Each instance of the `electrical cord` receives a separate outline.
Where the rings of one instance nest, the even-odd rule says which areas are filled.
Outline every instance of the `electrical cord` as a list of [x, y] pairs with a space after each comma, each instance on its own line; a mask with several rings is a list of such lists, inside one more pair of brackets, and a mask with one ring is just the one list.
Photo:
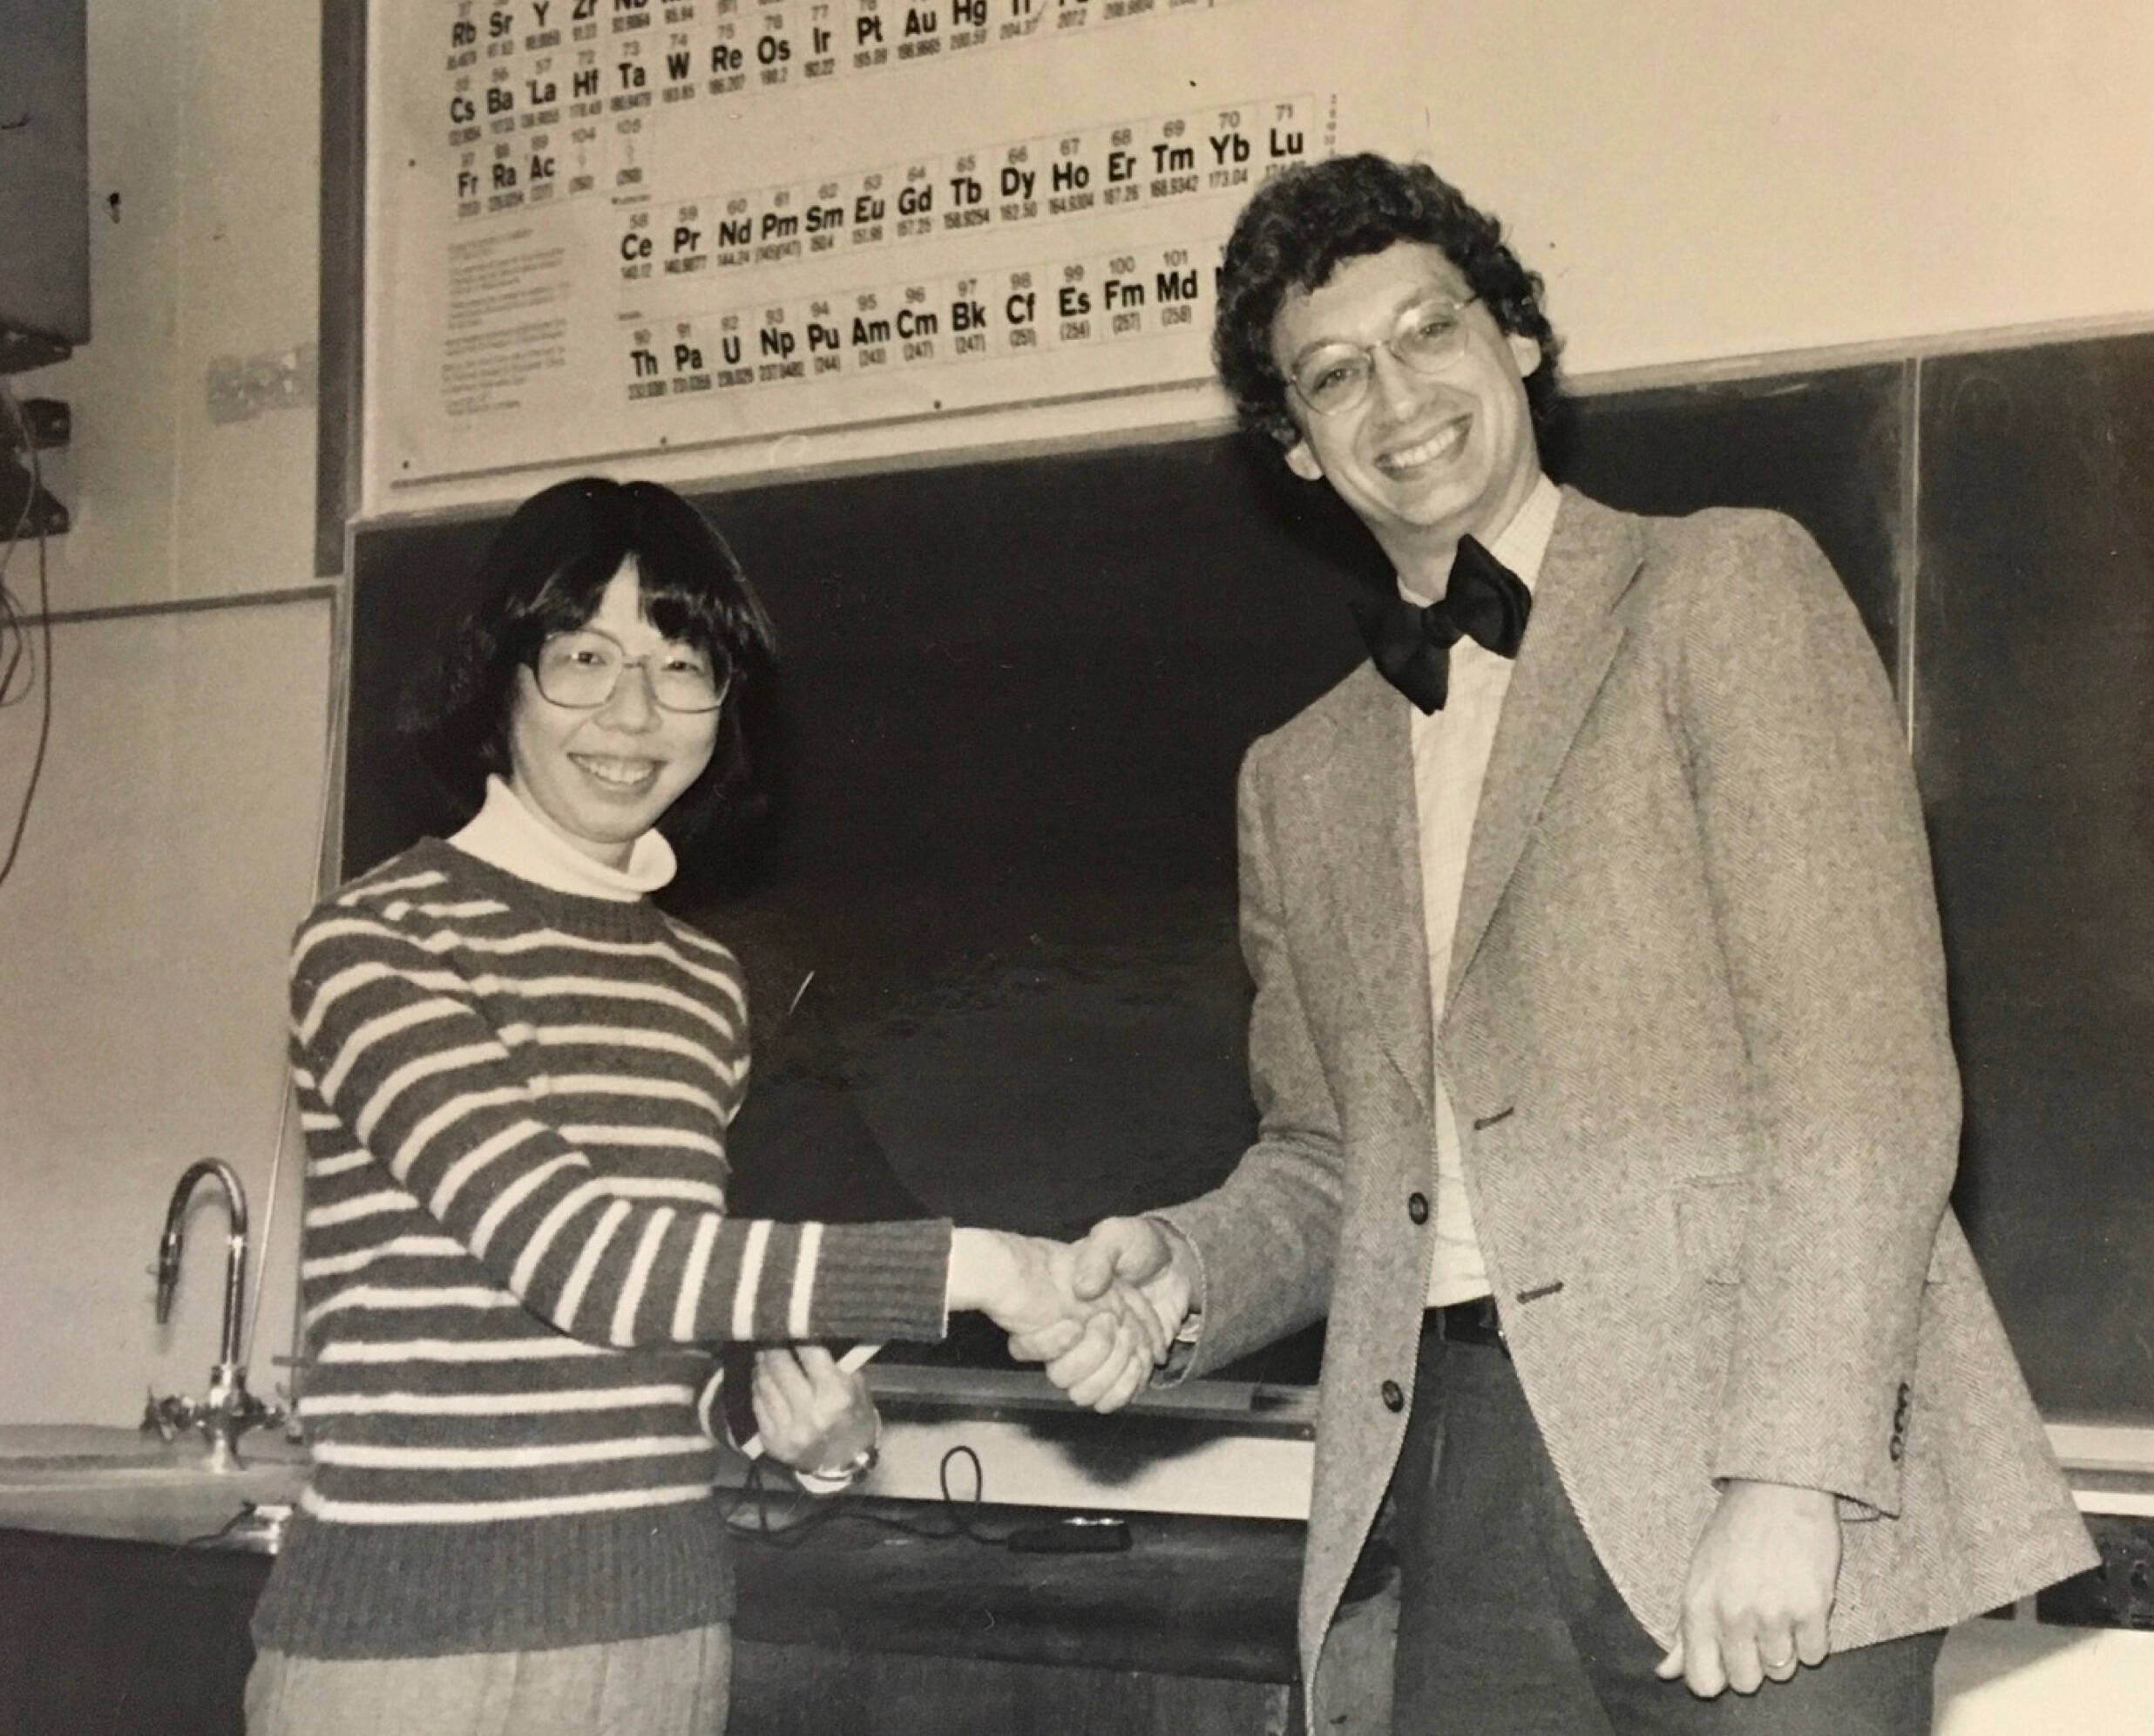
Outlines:
[[243, 1521], [250, 1516], [250, 1507], [244, 1505], [215, 1530], [186, 1538], [178, 1546], [183, 1549], [196, 1550], [213, 1548], [224, 1542]]
[[[938, 1467], [943, 1524], [927, 1524], [872, 1511], [842, 1499], [820, 1498], [803, 1494], [780, 1513], [775, 1524], [762, 1501], [763, 1460], [753, 1461], [739, 1495], [724, 1508], [728, 1527], [769, 1547], [785, 1550], [800, 1547], [810, 1537], [834, 1525], [851, 1523], [937, 1543], [962, 1539], [985, 1547], [1005, 1548], [1013, 1531], [982, 1529], [970, 1514], [984, 1503], [985, 1479], [983, 1463], [973, 1448], [961, 1443], [946, 1449]], [[972, 1468], [972, 1493], [962, 1497], [952, 1490], [952, 1466], [968, 1461]], [[740, 1516], [752, 1498], [755, 1503], [749, 1517]]]
[[28, 682], [41, 689], [41, 716], [30, 770], [4, 859], [0, 861], [0, 885], [4, 884], [17, 860], [33, 800], [45, 764], [52, 715], [52, 661], [47, 540], [41, 526], [37, 534], [38, 650], [33, 651], [23, 621], [24, 608], [6, 583], [7, 570], [33, 513], [43, 485], [35, 440], [26, 415], [4, 376], [0, 376], [0, 402], [5, 403], [29, 460], [31, 479], [22, 512], [0, 547], [0, 708], [13, 706], [27, 695], [27, 688], [17, 688], [17, 677], [29, 657]]
[[184, 1539], [178, 1547], [193, 1550], [214, 1548], [223, 1543], [243, 1526], [254, 1520], [261, 1509], [259, 1502], [243, 1500], [237, 1510], [214, 1530]]

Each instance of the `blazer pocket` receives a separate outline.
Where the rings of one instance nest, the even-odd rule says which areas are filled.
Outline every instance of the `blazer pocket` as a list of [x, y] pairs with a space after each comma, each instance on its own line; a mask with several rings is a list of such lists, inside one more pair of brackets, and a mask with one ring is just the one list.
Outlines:
[[1709, 1283], [1732, 1285], [1739, 1282], [1747, 1206], [1746, 1178], [1739, 1177], [1701, 1180], [1683, 1184], [1676, 1195], [1676, 1206], [1678, 1244], [1686, 1271]]

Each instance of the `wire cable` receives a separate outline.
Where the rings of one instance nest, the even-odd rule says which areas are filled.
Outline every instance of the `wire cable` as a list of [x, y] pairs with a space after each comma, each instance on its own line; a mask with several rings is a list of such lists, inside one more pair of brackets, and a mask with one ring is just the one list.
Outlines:
[[[873, 1511], [843, 1499], [799, 1495], [774, 1518], [761, 1500], [768, 1493], [762, 1482], [763, 1460], [754, 1461], [738, 1494], [724, 1510], [727, 1524], [737, 1535], [744, 1535], [762, 1545], [784, 1550], [801, 1547], [809, 1537], [831, 1526], [848, 1522], [932, 1542], [966, 1541], [991, 1549], [1006, 1547], [1011, 1532], [981, 1529], [970, 1516], [984, 1503], [985, 1474], [978, 1452], [960, 1442], [945, 1450], [938, 1465], [941, 1523], [927, 1524]], [[952, 1467], [965, 1461], [972, 1466], [971, 1493], [961, 1496], [952, 1488]], [[741, 1516], [752, 1498], [757, 1503], [750, 1515]]]
[[15, 690], [15, 680], [26, 655], [30, 658], [28, 680], [41, 691], [41, 715], [30, 769], [4, 859], [0, 861], [0, 885], [6, 882], [18, 858], [31, 807], [46, 760], [52, 716], [52, 633], [50, 606], [47, 539], [42, 524], [37, 532], [38, 654], [33, 653], [22, 621], [23, 608], [6, 584], [6, 573], [42, 492], [42, 471], [28, 417], [4, 376], [0, 376], [0, 401], [4, 403], [16, 426], [30, 465], [30, 483], [22, 511], [0, 548], [0, 647], [6, 648], [0, 660], [0, 706], [11, 706], [27, 695]]

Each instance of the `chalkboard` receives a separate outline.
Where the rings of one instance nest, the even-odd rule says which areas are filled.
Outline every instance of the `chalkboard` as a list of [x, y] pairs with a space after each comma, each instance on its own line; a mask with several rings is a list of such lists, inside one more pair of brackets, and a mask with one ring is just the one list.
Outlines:
[[1959, 1194], [1977, 1253], [2045, 1414], [2059, 1419], [2154, 1421], [2154, 336], [1942, 358], [1924, 366], [1916, 752], [1936, 857], [1968, 1118]]
[[[804, 481], [705, 496], [777, 621], [784, 673], [769, 753], [779, 800], [752, 852], [692, 864], [673, 905], [742, 953], [755, 999], [758, 1078], [733, 1141], [745, 1197], [768, 1210], [929, 1209], [1047, 1234], [1189, 1195], [1224, 1174], [1254, 1129], [1242, 1050], [1248, 987], [1236, 946], [1232, 779], [1243, 748], [1340, 677], [1361, 654], [1345, 607], [1351, 587], [1382, 576], [1380, 559], [1345, 510], [1237, 439], [1222, 437], [1059, 457]], [[1832, 558], [1894, 676], [1913, 658], [1919, 770], [1931, 803], [1961, 1052], [1968, 1056], [1969, 1134], [1959, 1199], [2037, 1395], [2052, 1414], [2154, 1414], [2154, 1363], [2133, 1346], [2150, 1284], [2132, 1020], [2113, 1004], [2148, 973], [2108, 916], [2147, 906], [2128, 870], [2154, 821], [2072, 791], [2133, 792], [2145, 718], [2128, 659], [2145, 655], [2148, 435], [2090, 407], [2054, 357], [1915, 360], [1578, 399], [1554, 455], [1557, 474], [1613, 505], [1661, 512], [1723, 503], [1778, 506], [1805, 523]], [[393, 734], [398, 695], [427, 643], [465, 603], [464, 576], [495, 521], [362, 529], [356, 544], [344, 868], [352, 872], [459, 818], [430, 793]], [[2065, 642], [2015, 657], [2029, 688], [2014, 719], [1989, 716], [2003, 591], [1991, 551], [2022, 546], [2080, 575], [2071, 619], [2104, 619], [2094, 581], [2140, 590], [2088, 678], [2106, 685], [2101, 763], [2054, 787], [2076, 828], [2046, 856], [2037, 803], [2011, 845], [1969, 801], [1966, 757], [2042, 788], [2044, 755], [2022, 752], [2083, 674]], [[1950, 457], [1936, 382], [1991, 367], [2110, 431], [2056, 434], [2052, 467]], [[2130, 558], [2075, 559], [2083, 466], [2102, 459], [2139, 513]], [[2028, 971], [2039, 964], [2107, 1034], [2057, 1075], [2047, 1025], [2029, 1041]], [[2051, 897], [2092, 923], [2062, 959], [2025, 945], [2028, 855], [2041, 856]], [[2127, 343], [2070, 351], [2121, 402], [2154, 363]], [[1321, 1339], [1306, 1333], [1241, 1372], [1312, 1379]], [[2049, 1122], [2062, 1104], [2086, 1127], [2063, 1180]], [[2056, 501], [2054, 512], [2011, 512], [2000, 472]], [[981, 1334], [942, 1354], [1001, 1361], [999, 1340]], [[1997, 543], [1981, 512], [2011, 515], [2020, 543]], [[1930, 471], [1959, 463], [1959, 496]]]

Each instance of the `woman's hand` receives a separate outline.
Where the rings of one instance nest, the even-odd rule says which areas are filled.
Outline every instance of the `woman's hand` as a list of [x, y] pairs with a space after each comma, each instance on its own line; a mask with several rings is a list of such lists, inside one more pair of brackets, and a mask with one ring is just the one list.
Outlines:
[[829, 1350], [816, 1344], [759, 1349], [755, 1355], [751, 1389], [752, 1406], [763, 1448], [770, 1456], [796, 1469], [815, 1472], [850, 1465], [876, 1443], [880, 1422], [863, 1374], [841, 1369]]

